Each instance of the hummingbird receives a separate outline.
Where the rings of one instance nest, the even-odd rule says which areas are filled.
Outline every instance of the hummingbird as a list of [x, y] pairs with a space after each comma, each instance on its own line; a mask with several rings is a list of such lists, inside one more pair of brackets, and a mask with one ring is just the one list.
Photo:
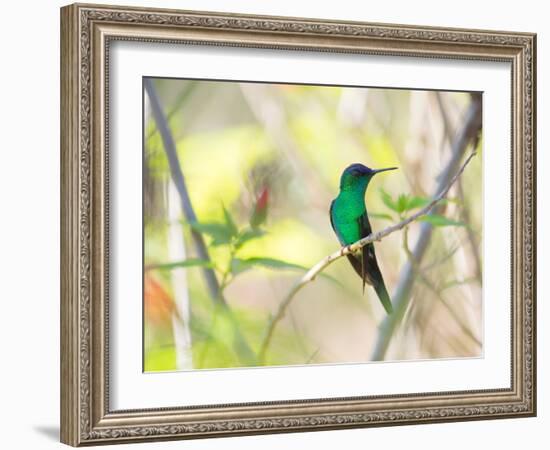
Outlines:
[[[343, 172], [340, 179], [340, 191], [337, 197], [330, 204], [330, 217], [331, 225], [342, 246], [350, 245], [372, 233], [365, 202], [365, 195], [367, 187], [374, 175], [386, 171], [398, 169], [394, 167], [379, 169], [372, 169], [360, 163], [355, 163], [347, 167]], [[362, 280], [364, 293], [366, 283], [373, 286], [384, 308], [389, 315], [393, 312], [392, 304], [377, 262], [373, 243], [369, 243], [356, 252], [346, 255], [352, 266]]]

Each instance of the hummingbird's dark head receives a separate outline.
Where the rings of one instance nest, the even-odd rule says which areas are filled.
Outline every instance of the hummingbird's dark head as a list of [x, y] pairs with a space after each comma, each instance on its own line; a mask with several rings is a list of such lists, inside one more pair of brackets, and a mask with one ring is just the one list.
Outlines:
[[340, 181], [340, 189], [345, 190], [365, 189], [374, 175], [381, 172], [398, 169], [396, 167], [377, 169], [372, 169], [360, 163], [354, 163], [347, 167], [343, 172]]

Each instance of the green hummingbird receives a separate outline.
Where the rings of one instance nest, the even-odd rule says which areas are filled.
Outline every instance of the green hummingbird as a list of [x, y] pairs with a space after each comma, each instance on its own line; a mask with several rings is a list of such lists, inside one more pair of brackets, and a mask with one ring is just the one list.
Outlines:
[[[347, 167], [341, 174], [339, 195], [332, 202], [330, 206], [330, 218], [332, 227], [342, 245], [349, 245], [371, 234], [371, 228], [365, 203], [365, 193], [370, 181], [375, 174], [386, 171], [398, 169], [394, 167], [381, 169], [372, 169], [360, 163], [356, 163]], [[393, 312], [392, 304], [376, 259], [373, 243], [369, 243], [356, 253], [348, 254], [347, 257], [354, 269], [363, 281], [363, 293], [367, 283], [373, 286], [384, 308], [389, 315]]]

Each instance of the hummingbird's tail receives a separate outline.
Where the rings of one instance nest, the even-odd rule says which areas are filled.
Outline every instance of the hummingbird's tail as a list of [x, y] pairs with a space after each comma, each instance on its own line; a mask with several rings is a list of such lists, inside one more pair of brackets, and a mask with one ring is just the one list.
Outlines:
[[383, 279], [382, 282], [374, 283], [374, 288], [384, 308], [388, 314], [393, 314], [393, 309], [390, 297], [384, 284]]
[[365, 283], [372, 285], [376, 292], [387, 314], [391, 314], [393, 309], [390, 297], [385, 286], [383, 278], [375, 258], [374, 255], [374, 251], [370, 247], [371, 253], [367, 252], [368, 248], [358, 257], [352, 254], [348, 254], [347, 257], [355, 271], [361, 278], [363, 282], [363, 292], [364, 294]]

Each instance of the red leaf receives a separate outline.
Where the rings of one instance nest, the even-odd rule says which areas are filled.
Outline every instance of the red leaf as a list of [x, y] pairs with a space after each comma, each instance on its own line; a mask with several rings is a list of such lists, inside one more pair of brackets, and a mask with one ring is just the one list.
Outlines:
[[252, 228], [257, 228], [263, 223], [264, 223], [267, 217], [267, 211], [269, 199], [269, 190], [265, 186], [257, 200], [252, 214], [250, 220], [250, 224]]
[[167, 326], [174, 312], [174, 303], [171, 297], [159, 281], [149, 274], [145, 274], [144, 281], [144, 310], [145, 320], [156, 326]]

